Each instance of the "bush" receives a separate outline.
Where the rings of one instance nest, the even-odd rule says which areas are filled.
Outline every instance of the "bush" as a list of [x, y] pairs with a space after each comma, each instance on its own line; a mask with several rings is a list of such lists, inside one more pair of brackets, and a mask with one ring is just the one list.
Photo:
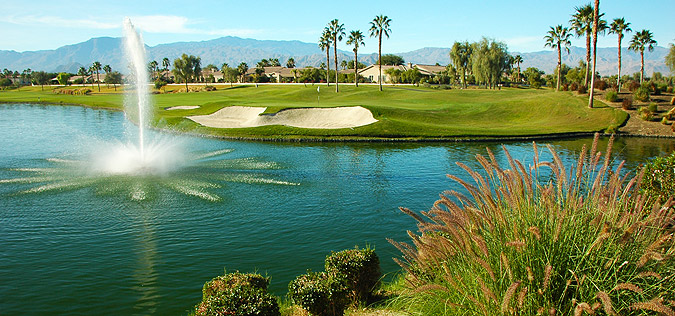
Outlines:
[[650, 94], [648, 89], [644, 87], [639, 87], [633, 94], [635, 99], [639, 101], [645, 102], [649, 101]]
[[652, 112], [652, 113], [656, 113], [658, 109], [658, 107], [656, 103], [653, 102], [648, 105], [648, 110]]
[[594, 86], [594, 87], [599, 90], [604, 91], [608, 86], [607, 82], [603, 80], [602, 80], [595, 81]]
[[565, 83], [561, 85], [561, 90], [564, 91], [568, 91], [569, 89], [569, 85], [566, 83]]
[[640, 87], [640, 85], [637, 81], [631, 80], [624, 83], [624, 88], [629, 88], [627, 89], [631, 92], [633, 92]]
[[642, 192], [647, 195], [654, 198], [660, 197], [663, 200], [667, 199], [673, 196], [673, 192], [675, 192], [675, 151], [668, 156], [656, 158], [646, 165], [644, 169], [644, 178], [642, 184]]
[[381, 274], [379, 256], [370, 248], [362, 249], [355, 249], [345, 250], [338, 252], [334, 252], [325, 259], [325, 271], [344, 279], [345, 283], [350, 291], [351, 300], [353, 304], [366, 303], [371, 293], [378, 285]]
[[579, 85], [578, 90], [577, 89], [579, 95], [580, 94], [585, 94], [587, 93], [587, 89], [585, 85]]
[[314, 316], [342, 316], [349, 302], [347, 297], [348, 290], [342, 279], [325, 272], [321, 272], [315, 273], [308, 270], [308, 273], [299, 276], [294, 280], [289, 283], [289, 289], [288, 296], [292, 303], [300, 306]]
[[605, 99], [610, 102], [616, 102], [618, 98], [618, 93], [615, 91], [608, 91], [605, 96]]
[[642, 120], [649, 121], [651, 121], [653, 118], [653, 112], [647, 107], [643, 107], [645, 106], [638, 108], [638, 114]]
[[276, 298], [267, 292], [267, 288], [269, 284], [269, 279], [257, 274], [244, 274], [236, 272], [217, 277], [206, 283], [203, 288], [203, 299], [195, 308], [195, 315], [232, 315], [251, 316], [255, 315], [268, 316], [280, 316], [279, 306]]
[[673, 93], [673, 91], [674, 91], [672, 86], [668, 86], [666, 91], [668, 92], [666, 93]]
[[674, 201], [648, 208], [639, 192], [641, 176], [626, 176], [619, 163], [612, 171], [611, 138], [605, 156], [597, 152], [598, 136], [588, 152], [586, 145], [581, 149], [579, 159], [569, 168], [565, 167], [552, 146], [548, 146], [551, 161], [540, 161], [539, 148], [534, 144], [534, 163], [528, 167], [512, 159], [507, 150], [502, 154], [510, 159], [507, 168], [500, 167], [491, 151], [487, 156], [476, 155], [479, 163], [471, 164], [485, 169], [476, 171], [461, 163], [469, 176], [461, 178], [449, 174], [469, 195], [449, 190], [429, 211], [421, 214], [402, 208], [404, 212], [416, 219], [420, 234], [411, 233], [412, 244], [393, 242], [403, 255], [398, 261], [406, 271], [405, 280], [408, 293], [398, 300], [413, 315], [580, 315], [589, 311], [594, 315], [655, 315], [661, 310], [673, 314], [675, 288], [675, 263], [672, 227], [675, 218]]
[[569, 90], [572, 91], [577, 91], [579, 87], [579, 85], [575, 82], [574, 82], [569, 86]]
[[622, 108], [625, 110], [632, 110], [633, 108], [633, 101], [631, 97], [627, 97], [622, 100]]
[[668, 125], [668, 119], [664, 116], [663, 118], [662, 116], [661, 124], [666, 125]]
[[161, 79], [156, 79], [154, 83], [154, 88], [158, 90], [167, 85], [167, 82]]

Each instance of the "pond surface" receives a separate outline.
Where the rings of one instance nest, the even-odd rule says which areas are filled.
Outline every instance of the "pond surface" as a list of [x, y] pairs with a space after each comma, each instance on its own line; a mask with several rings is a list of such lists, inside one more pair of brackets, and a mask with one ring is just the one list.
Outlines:
[[[134, 175], [101, 175], [83, 171], [92, 153], [135, 139], [133, 129], [121, 113], [77, 107], [22, 105], [0, 105], [0, 304], [1, 314], [80, 315], [184, 315], [200, 301], [202, 284], [226, 271], [254, 272], [271, 276], [271, 290], [278, 295], [285, 295], [288, 282], [308, 269], [322, 270], [324, 257], [332, 251], [369, 245], [380, 255], [383, 272], [393, 274], [399, 269], [390, 258], [400, 255], [385, 239], [408, 241], [406, 230], [416, 230], [415, 221], [398, 210], [401, 205], [417, 211], [428, 210], [443, 190], [459, 188], [444, 176], [449, 173], [467, 177], [454, 163], [459, 161], [478, 168], [474, 156], [490, 148], [500, 160], [506, 159], [499, 143], [396, 144], [290, 144], [237, 142], [155, 133], [152, 137], [167, 146], [177, 146], [186, 158], [181, 166], [160, 174]], [[615, 159], [626, 160], [629, 170], [652, 157], [664, 155], [675, 149], [674, 140], [631, 138], [615, 140]], [[583, 144], [591, 144], [591, 138], [540, 142], [540, 152], [548, 142], [571, 164]], [[513, 142], [505, 145], [513, 156], [527, 165], [532, 161], [532, 142]]]

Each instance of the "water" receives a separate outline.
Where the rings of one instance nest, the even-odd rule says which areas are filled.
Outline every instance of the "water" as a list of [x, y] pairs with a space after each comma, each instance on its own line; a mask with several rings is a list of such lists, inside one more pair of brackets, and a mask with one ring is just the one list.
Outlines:
[[128, 67], [131, 72], [129, 77], [132, 84], [132, 93], [126, 94], [125, 109], [127, 113], [136, 113], [138, 122], [138, 160], [145, 163], [145, 137], [144, 133], [149, 106], [149, 99], [147, 59], [143, 40], [141, 34], [136, 31], [129, 18], [125, 18], [123, 23], [124, 27], [124, 45], [125, 55], [128, 60]]
[[[324, 257], [332, 251], [367, 245], [375, 246], [385, 272], [392, 273], [398, 270], [391, 258], [400, 254], [384, 238], [407, 241], [406, 230], [416, 230], [415, 221], [396, 209], [403, 206], [419, 211], [428, 209], [443, 190], [458, 188], [444, 176], [448, 173], [466, 176], [454, 163], [459, 160], [477, 168], [472, 157], [489, 147], [499, 159], [505, 159], [499, 143], [460, 144], [280, 144], [224, 141], [182, 136], [178, 137], [150, 132], [145, 137], [181, 147], [183, 165], [165, 172], [145, 174], [104, 172], [82, 172], [72, 165], [87, 164], [89, 152], [99, 151], [98, 144], [127, 143], [126, 139], [137, 139], [137, 132], [121, 113], [75, 107], [20, 105], [0, 105], [0, 179], [9, 181], [0, 182], [0, 314], [81, 315], [183, 315], [201, 300], [201, 288], [205, 282], [227, 270], [254, 271], [272, 276], [271, 289], [278, 295], [285, 295], [288, 282], [308, 269], [322, 270]], [[675, 141], [631, 138], [616, 140], [615, 158], [627, 160], [628, 170], [650, 157], [662, 155], [675, 149]], [[566, 162], [572, 163], [575, 155], [590, 138], [551, 142]], [[513, 155], [527, 164], [533, 159], [531, 142], [514, 142], [506, 145]], [[32, 190], [52, 183], [67, 184], [59, 188]], [[27, 183], [14, 179], [44, 177]]]

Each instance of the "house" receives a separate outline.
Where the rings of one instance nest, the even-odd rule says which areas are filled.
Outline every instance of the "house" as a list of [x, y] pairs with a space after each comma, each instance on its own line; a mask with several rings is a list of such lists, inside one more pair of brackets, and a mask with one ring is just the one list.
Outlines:
[[[397, 69], [403, 72], [415, 68], [417, 68], [421, 75], [427, 77], [431, 77], [439, 75], [447, 68], [444, 66], [428, 65], [407, 63], [409, 64], [403, 65], [399, 65], [395, 66], [389, 65], [382, 65], [382, 75], [383, 83], [391, 82], [390, 76], [386, 73], [387, 69]], [[374, 64], [360, 70], [359, 69], [359, 74], [366, 79], [366, 81], [374, 83], [379, 83], [379, 66], [376, 64]]]

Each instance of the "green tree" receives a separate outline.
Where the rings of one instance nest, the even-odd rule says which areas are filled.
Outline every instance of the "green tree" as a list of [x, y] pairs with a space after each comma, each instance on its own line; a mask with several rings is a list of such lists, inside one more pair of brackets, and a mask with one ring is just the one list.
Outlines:
[[588, 107], [593, 109], [594, 91], [595, 82], [596, 74], [596, 70], [597, 36], [600, 31], [600, 23], [599, 19], [601, 15], [599, 12], [599, 0], [595, 0], [594, 3], [593, 26], [592, 30], [593, 40], [593, 63], [591, 80], [589, 90], [589, 100]]
[[517, 82], [520, 83], [520, 65], [523, 61], [522, 56], [518, 55], [516, 55], [513, 59], [513, 63], [517, 65]]
[[675, 74], [675, 45], [671, 44], [670, 45], [669, 53], [666, 55], [665, 60], [666, 65], [668, 66], [671, 72], [671, 73]]
[[392, 84], [399, 83], [402, 75], [402, 71], [399, 69], [395, 67], [394, 68], [390, 68], [385, 70], [385, 75], [386, 73], [389, 77]]
[[327, 57], [326, 66], [326, 81], [328, 86], [330, 86], [330, 78], [329, 74], [330, 70], [330, 47], [332, 43], [332, 38], [330, 34], [330, 30], [326, 27], [323, 32], [321, 37], [319, 39], [319, 48], [326, 51], [326, 59]]
[[369, 30], [370, 32], [370, 37], [378, 37], [378, 55], [379, 77], [378, 79], [379, 83], [379, 90], [382, 91], [382, 62], [381, 58], [382, 56], [381, 50], [382, 42], [382, 37], [383, 35], [389, 38], [389, 34], [391, 31], [390, 27], [391, 19], [383, 15], [379, 15], [374, 18], [370, 23], [371, 26]]
[[103, 69], [106, 74], [106, 78], [105, 83], [106, 81], [106, 86], [109, 87], [109, 83], [107, 79], [107, 75], [111, 72], [112, 72], [112, 69], [110, 65], [107, 65], [103, 66]]
[[48, 83], [49, 83], [50, 79], [50, 78], [49, 74], [43, 71], [38, 71], [40, 72], [34, 72], [32, 75], [34, 81], [35, 79], [36, 84], [39, 84], [41, 87], [41, 89], [43, 92], [44, 88], [43, 86]]
[[485, 38], [484, 38], [479, 42], [472, 44], [473, 50], [471, 63], [472, 67], [472, 71], [477, 81], [485, 84], [486, 88], [496, 88], [496, 86], [500, 81], [502, 73], [510, 67], [510, 59], [505, 44], [500, 42]]
[[60, 85], [66, 86], [68, 83], [68, 82], [70, 75], [66, 73], [62, 72], [58, 74], [56, 78]]
[[98, 88], [98, 92], [100, 92], [100, 82], [99, 73], [102, 68], [102, 66], [100, 62], [96, 61], [92, 64], [92, 68], [96, 73], [96, 79]]
[[122, 75], [120, 72], [114, 71], [110, 73], [109, 73], [106, 78], [106, 81], [111, 83], [111, 85], [112, 83], [116, 92], [116, 85], [121, 84], [122, 84]]
[[[575, 13], [570, 21], [571, 29], [577, 37], [585, 36], [586, 40], [586, 61], [587, 67], [585, 72], [584, 85], [588, 87], [588, 81], [590, 74], [591, 50], [591, 41], [593, 30], [594, 12], [594, 8], [590, 3], [583, 6], [575, 8]], [[603, 32], [607, 27], [607, 22], [600, 19], [598, 27], [598, 32]], [[601, 14], [600, 17], [605, 14]]]
[[466, 80], [466, 75], [470, 65], [472, 50], [472, 46], [467, 42], [455, 42], [449, 54], [452, 62], [455, 68], [461, 72], [463, 89], [467, 87]]
[[[358, 70], [359, 66], [358, 61], [358, 48], [361, 46], [365, 46], [364, 37], [360, 29], [351, 31], [346, 43], [346, 44], [354, 46], [353, 50], [355, 58], [354, 61], [354, 78], [355, 86], [358, 87]], [[346, 66], [349, 67], [349, 62]]]
[[401, 56], [390, 54], [386, 54], [380, 57], [382, 65], [393, 65], [391, 66], [403, 65], [405, 64], [405, 60]]
[[82, 77], [84, 84], [86, 81], [86, 75], [87, 77], [89, 73], [88, 70], [84, 67], [79, 67], [77, 75]]
[[245, 84], [246, 74], [249, 68], [247, 64], [244, 61], [237, 66], [237, 70], [241, 77], [241, 79], [240, 81]]
[[557, 78], [556, 91], [560, 91], [561, 69], [561, 52], [563, 45], [569, 54], [569, 46], [571, 45], [570, 38], [572, 34], [570, 33], [568, 28], [564, 27], [561, 25], [557, 25], [556, 27], [550, 27], [548, 34], [543, 38], [546, 40], [545, 47], [549, 47], [557, 49], [558, 57], [557, 70]]
[[641, 60], [640, 80], [640, 84], [642, 84], [644, 80], [644, 50], [653, 51], [654, 47], [657, 43], [653, 38], [653, 34], [648, 30], [642, 30], [636, 33], [635, 33], [630, 42], [628, 49], [633, 51], [640, 52]]
[[173, 72], [178, 81], [184, 81], [186, 88], [186, 92], [190, 92], [189, 91], [188, 83], [193, 81], [201, 75], [201, 58], [192, 55], [182, 54], [181, 58], [174, 59], [174, 67]]
[[617, 89], [620, 93], [621, 85], [621, 71], [622, 65], [621, 50], [621, 46], [624, 32], [631, 32], [630, 23], [626, 22], [624, 18], [615, 18], [611, 24], [609, 29], [609, 33], [617, 34], [618, 38], [618, 66], [617, 85]]
[[12, 81], [8, 78], [5, 77], [5, 78], [0, 79], [0, 86], [4, 87], [3, 88], [3, 90], [12, 85]]
[[171, 64], [170, 59], [166, 57], [165, 56], [162, 60], [163, 71], [168, 71]]
[[524, 76], [527, 81], [532, 88], [538, 88], [541, 86], [542, 80], [541, 76], [545, 73], [534, 67], [528, 67], [523, 73]]
[[293, 59], [292, 57], [288, 59], [286, 63], [286, 68], [293, 69], [291, 68], [295, 68], [296, 64], [295, 63], [294, 57]]
[[349, 63], [345, 60], [342, 60], [340, 63], [340, 68], [341, 66], [342, 70], [345, 70], [347, 68], [348, 64]]
[[336, 93], [339, 92], [338, 77], [339, 72], [338, 69], [338, 65], [337, 44], [344, 38], [345, 34], [344, 24], [339, 23], [338, 19], [333, 19], [335, 20], [330, 21], [328, 27], [332, 41], [333, 45], [334, 52], [335, 72], [335, 81]]

